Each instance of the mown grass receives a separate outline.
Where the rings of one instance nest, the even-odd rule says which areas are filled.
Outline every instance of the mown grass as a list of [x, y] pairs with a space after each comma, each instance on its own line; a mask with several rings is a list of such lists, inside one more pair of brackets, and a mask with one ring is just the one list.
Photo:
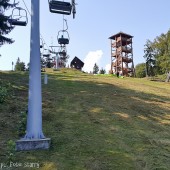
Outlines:
[[[120, 79], [116, 77], [90, 75], [69, 69], [65, 69], [58, 71], [48, 71], [48, 85], [42, 83], [43, 109], [43, 129], [45, 136], [52, 138], [52, 143], [49, 150], [43, 151], [16, 152], [14, 162], [38, 162], [42, 170], [112, 170], [148, 170], [153, 169], [168, 170], [170, 166], [170, 99], [169, 95], [170, 89], [170, 83], [150, 81], [145, 79], [128, 78]], [[13, 88], [12, 97], [7, 100], [5, 104], [0, 105], [0, 158], [1, 162], [7, 162], [7, 141], [11, 139], [15, 141], [19, 138], [17, 134], [17, 125], [19, 121], [19, 113], [27, 109], [28, 87], [28, 73], [4, 72], [0, 72], [0, 80], [4, 82], [10, 82]], [[38, 168], [29, 168], [33, 170]]]

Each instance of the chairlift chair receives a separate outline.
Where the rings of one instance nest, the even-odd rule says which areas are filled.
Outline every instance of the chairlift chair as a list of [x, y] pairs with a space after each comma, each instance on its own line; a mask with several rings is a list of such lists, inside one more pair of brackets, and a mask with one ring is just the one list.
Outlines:
[[20, 7], [16, 7], [12, 10], [12, 14], [8, 21], [11, 25], [16, 26], [26, 26], [28, 22], [28, 19], [26, 10]]
[[50, 54], [43, 54], [43, 57], [49, 58], [50, 56]]
[[[63, 45], [69, 44], [69, 38], [70, 40], [69, 35], [69, 34], [67, 30], [68, 30], [67, 20], [65, 18], [63, 21], [63, 30], [60, 30], [58, 33], [57, 40], [58, 38], [58, 44]], [[67, 29], [64, 29], [64, 22], [65, 20], [66, 28]], [[64, 37], [64, 33], [68, 34], [67, 35], [67, 38]], [[63, 33], [60, 38], [59, 37], [61, 33]]]
[[58, 54], [62, 57], [66, 57], [67, 53], [67, 51], [65, 46], [61, 46], [59, 49], [59, 50]]
[[50, 12], [55, 13], [61, 14], [70, 15], [72, 10], [72, 5], [68, 2], [60, 1], [52, 0], [48, 0], [49, 2], [49, 6]]
[[60, 39], [59, 37], [58, 40], [58, 44], [63, 45], [69, 44], [69, 39], [68, 38], [64, 38], [63, 34]]
[[40, 49], [43, 49], [44, 52], [44, 44], [45, 44], [43, 40], [44, 39], [40, 37]]
[[61, 51], [60, 50], [59, 55], [62, 57], [66, 57], [67, 54], [65, 50]]

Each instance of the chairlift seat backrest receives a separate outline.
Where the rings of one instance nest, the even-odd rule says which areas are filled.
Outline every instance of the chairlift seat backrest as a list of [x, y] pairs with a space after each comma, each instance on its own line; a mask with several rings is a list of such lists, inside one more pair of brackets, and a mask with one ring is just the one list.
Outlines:
[[66, 56], [66, 52], [64, 51], [58, 53], [60, 54], [58, 55], [62, 56]]
[[58, 41], [59, 44], [65, 44], [63, 45], [68, 44], [69, 44], [69, 39], [67, 38], [59, 38]]
[[50, 12], [55, 13], [63, 14], [70, 15], [71, 14], [72, 6], [69, 2], [58, 1], [54, 0], [49, 0], [49, 4]]

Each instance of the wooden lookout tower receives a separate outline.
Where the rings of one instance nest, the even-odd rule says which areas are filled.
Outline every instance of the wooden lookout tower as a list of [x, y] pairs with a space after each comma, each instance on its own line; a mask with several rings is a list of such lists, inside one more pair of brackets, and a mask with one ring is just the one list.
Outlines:
[[115, 73], [119, 73], [119, 75], [128, 76], [134, 76], [134, 68], [133, 55], [132, 40], [133, 36], [127, 34], [122, 32], [120, 32], [108, 38], [111, 40], [111, 72]]

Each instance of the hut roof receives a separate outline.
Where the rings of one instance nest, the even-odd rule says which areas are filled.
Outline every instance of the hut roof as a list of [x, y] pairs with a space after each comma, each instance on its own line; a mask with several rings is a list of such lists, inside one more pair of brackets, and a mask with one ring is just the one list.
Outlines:
[[74, 64], [78, 65], [77, 64], [82, 67], [84, 66], [84, 62], [83, 62], [77, 57], [73, 57], [75, 58], [71, 61], [71, 65], [76, 65]]

